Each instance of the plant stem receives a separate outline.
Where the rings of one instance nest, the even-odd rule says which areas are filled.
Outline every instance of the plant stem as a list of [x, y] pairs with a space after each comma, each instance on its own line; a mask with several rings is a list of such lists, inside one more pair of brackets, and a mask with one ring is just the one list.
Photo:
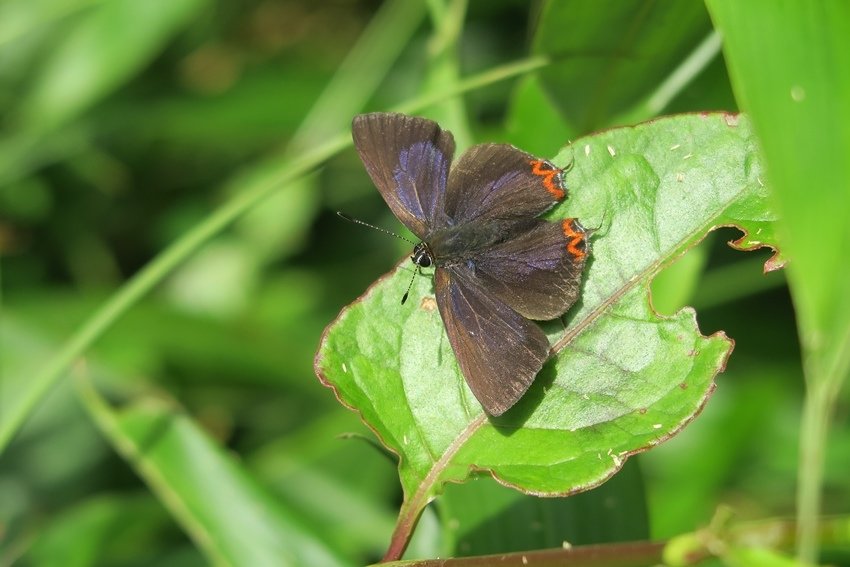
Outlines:
[[803, 563], [815, 564], [818, 558], [820, 534], [819, 516], [821, 509], [821, 493], [825, 451], [830, 421], [838, 394], [850, 367], [850, 328], [831, 351], [836, 355], [826, 364], [819, 364], [821, 359], [815, 349], [803, 342], [807, 392], [803, 407], [798, 470], [799, 474], [797, 493], [797, 557]]
[[809, 389], [805, 398], [803, 408], [799, 461], [799, 478], [797, 498], [798, 530], [797, 537], [798, 541], [797, 558], [803, 563], [815, 563], [818, 552], [818, 516], [821, 504], [821, 480], [823, 472], [823, 453], [828, 427], [828, 418], [823, 395], [826, 389], [819, 385]]
[[550, 64], [550, 58], [543, 56], [533, 56], [508, 64], [499, 66], [459, 82], [456, 86], [438, 93], [429, 93], [415, 98], [394, 108], [396, 112], [412, 113], [440, 102], [447, 98], [504, 80], [529, 73], [544, 67]]
[[418, 518], [424, 510], [425, 505], [416, 501], [412, 506], [409, 502], [404, 502], [401, 506], [395, 528], [391, 537], [390, 544], [381, 562], [396, 561], [401, 559], [410, 541], [414, 529], [418, 522]]

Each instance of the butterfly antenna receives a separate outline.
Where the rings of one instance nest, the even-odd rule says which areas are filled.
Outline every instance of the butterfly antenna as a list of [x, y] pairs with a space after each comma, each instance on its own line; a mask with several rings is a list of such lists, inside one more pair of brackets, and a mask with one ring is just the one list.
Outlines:
[[591, 235], [597, 232], [604, 226], [606, 218], [606, 211], [603, 211], [602, 216], [598, 225], [594, 227], [590, 227], [586, 228], [586, 230], [590, 236]]
[[348, 215], [340, 211], [337, 211], [337, 215], [345, 220], [353, 223], [362, 225], [387, 234], [408, 242], [415, 245], [415, 242], [405, 237], [385, 229], [355, 218]]
[[[340, 211], [337, 211], [337, 215], [350, 222], [362, 225], [387, 234], [416, 245], [414, 241], [390, 231], [350, 216]], [[414, 272], [407, 289], [401, 300], [402, 306], [407, 301], [414, 279], [421, 272], [421, 267], [417, 265], [417, 268]]]
[[413, 282], [416, 276], [418, 275], [421, 268], [418, 265], [417, 268], [414, 272], [407, 289], [403, 296], [401, 300], [401, 304], [404, 305], [408, 298], [410, 290], [412, 287]]
[[[573, 149], [569, 163], [563, 168], [563, 173], [569, 173], [573, 168], [575, 164], [575, 153]], [[568, 140], [568, 146], [572, 151], [572, 140]]]

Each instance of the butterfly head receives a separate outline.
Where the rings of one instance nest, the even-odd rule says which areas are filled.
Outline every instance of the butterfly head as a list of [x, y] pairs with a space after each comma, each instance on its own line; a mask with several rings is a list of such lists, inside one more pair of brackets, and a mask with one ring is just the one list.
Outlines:
[[421, 242], [415, 245], [411, 259], [414, 264], [421, 268], [428, 268], [434, 264], [434, 258], [432, 253], [426, 242]]

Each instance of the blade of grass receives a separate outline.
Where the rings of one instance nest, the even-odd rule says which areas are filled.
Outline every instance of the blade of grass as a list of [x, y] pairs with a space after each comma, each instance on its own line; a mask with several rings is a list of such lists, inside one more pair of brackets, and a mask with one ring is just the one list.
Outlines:
[[837, 396], [850, 370], [850, 297], [847, 293], [850, 271], [846, 258], [850, 253], [850, 202], [846, 197], [850, 182], [850, 91], [850, 4], [835, 0], [818, 2], [758, 0], [746, 2], [708, 0], [709, 11], [724, 39], [724, 50], [737, 100], [751, 115], [765, 155], [767, 170], [782, 219], [783, 243], [788, 259], [788, 281], [795, 307], [807, 389], [802, 418], [797, 503], [799, 548], [797, 557], [804, 563], [815, 563], [818, 553], [817, 537], [826, 435]]
[[323, 539], [320, 526], [311, 526], [294, 510], [275, 498], [247, 472], [241, 463], [231, 456], [180, 410], [159, 399], [146, 399], [121, 409], [112, 408], [95, 388], [83, 369], [75, 381], [80, 398], [104, 436], [152, 490], [213, 565], [285, 566], [292, 565], [344, 565], [341, 554]]
[[721, 40], [716, 31], [712, 31], [680, 64], [659, 86], [649, 97], [643, 106], [643, 112], [649, 117], [660, 114], [675, 97], [720, 54]]
[[[453, 0], [449, 2], [440, 2], [432, 0], [428, 4], [434, 32], [429, 42], [429, 56], [423, 92], [441, 92], [453, 88], [460, 80], [460, 64], [458, 43], [467, 7], [467, 0]], [[453, 131], [458, 149], [466, 148], [473, 142], [463, 101], [458, 96], [443, 101], [431, 113], [431, 117]]]

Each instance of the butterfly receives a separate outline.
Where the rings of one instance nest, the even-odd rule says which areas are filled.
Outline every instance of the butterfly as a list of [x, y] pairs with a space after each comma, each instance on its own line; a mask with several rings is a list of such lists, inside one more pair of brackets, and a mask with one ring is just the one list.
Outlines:
[[574, 217], [551, 222], [537, 217], [567, 197], [565, 170], [507, 144], [488, 143], [472, 146], [451, 166], [456, 147], [452, 134], [431, 120], [394, 113], [371, 113], [354, 117], [352, 130], [354, 145], [372, 181], [396, 217], [421, 241], [415, 245], [411, 258], [419, 269], [434, 266], [435, 299], [451, 346], [468, 387], [489, 415], [501, 416], [523, 396], [548, 357], [549, 343], [541, 328], [532, 320], [549, 320], [564, 314], [579, 298], [581, 277], [589, 253], [588, 232]]

